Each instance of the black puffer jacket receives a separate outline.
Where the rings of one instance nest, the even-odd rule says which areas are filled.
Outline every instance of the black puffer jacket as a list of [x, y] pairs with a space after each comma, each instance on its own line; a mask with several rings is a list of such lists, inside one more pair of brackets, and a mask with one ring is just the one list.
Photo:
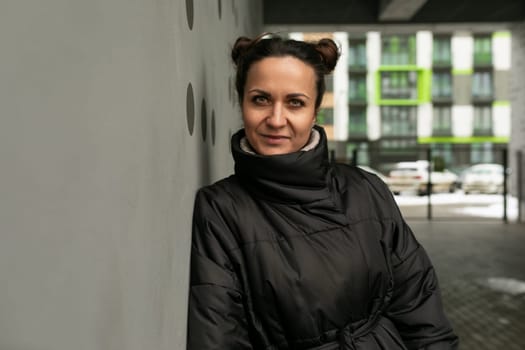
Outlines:
[[443, 312], [435, 272], [426, 254], [403, 219], [387, 187], [375, 176], [351, 166], [329, 164], [324, 130], [317, 127], [321, 134], [321, 141], [314, 150], [270, 157], [247, 154], [239, 148], [239, 141], [244, 135], [243, 130], [232, 136], [232, 150], [235, 161], [235, 174], [197, 192], [194, 212], [188, 328], [188, 350], [280, 349], [346, 349], [373, 350], [422, 349], [443, 350], [457, 348], [457, 340]]

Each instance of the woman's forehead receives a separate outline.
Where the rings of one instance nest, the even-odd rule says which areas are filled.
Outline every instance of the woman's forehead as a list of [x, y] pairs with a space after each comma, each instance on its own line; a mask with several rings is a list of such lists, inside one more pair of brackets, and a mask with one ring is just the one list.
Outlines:
[[290, 56], [285, 56], [283, 57], [268, 57], [253, 64], [248, 73], [246, 84], [249, 85], [255, 84], [286, 85], [304, 85], [306, 86], [315, 85], [315, 72], [312, 67], [298, 59]]

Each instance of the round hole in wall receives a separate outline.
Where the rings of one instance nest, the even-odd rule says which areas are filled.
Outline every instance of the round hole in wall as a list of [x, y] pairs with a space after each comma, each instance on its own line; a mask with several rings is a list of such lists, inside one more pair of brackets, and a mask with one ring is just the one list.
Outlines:
[[212, 145], [215, 145], [216, 129], [215, 115], [215, 111], [213, 110], [212, 109], [211, 120], [211, 135]]
[[206, 102], [204, 98], [203, 99], [201, 105], [201, 125], [202, 137], [203, 141], [206, 141], [207, 127], [207, 123], [206, 106]]
[[218, 15], [219, 19], [221, 19], [222, 13], [222, 1], [220, 0], [218, 0]]
[[194, 29], [193, 28], [194, 16], [194, 7], [193, 0], [186, 0], [186, 12], [188, 25], [190, 30]]
[[194, 98], [193, 89], [191, 83], [189, 83], [187, 88], [186, 99], [186, 108], [187, 124], [188, 130], [190, 135], [192, 135], [194, 130], [195, 114]]

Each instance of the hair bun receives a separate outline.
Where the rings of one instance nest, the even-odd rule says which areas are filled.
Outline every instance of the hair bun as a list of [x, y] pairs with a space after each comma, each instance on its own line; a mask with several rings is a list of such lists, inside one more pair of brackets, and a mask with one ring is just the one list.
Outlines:
[[340, 53], [339, 49], [336, 43], [332, 39], [324, 38], [320, 40], [315, 45], [315, 49], [320, 55], [324, 64], [326, 69], [326, 73], [332, 72], [336, 65], [339, 57]]
[[238, 66], [245, 52], [254, 44], [255, 40], [253, 40], [247, 37], [243, 36], [240, 36], [236, 41], [233, 46], [231, 53], [231, 57], [234, 63], [234, 64]]

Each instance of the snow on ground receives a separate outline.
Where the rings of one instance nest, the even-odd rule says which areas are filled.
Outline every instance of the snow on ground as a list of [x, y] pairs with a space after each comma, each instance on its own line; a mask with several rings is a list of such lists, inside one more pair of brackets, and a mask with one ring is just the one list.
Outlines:
[[481, 281], [483, 284], [494, 290], [505, 293], [515, 295], [521, 294], [525, 294], [525, 282], [516, 279], [500, 277], [492, 277]]
[[[444, 193], [434, 194], [430, 197], [432, 205], [450, 205], [454, 204], [457, 208], [450, 209], [454, 212], [466, 215], [491, 218], [501, 218], [503, 215], [503, 195], [475, 194], [466, 195], [459, 191], [455, 193]], [[414, 194], [402, 194], [394, 196], [396, 201], [400, 207], [405, 206], [419, 206], [428, 204], [428, 196], [418, 196]], [[516, 198], [511, 196], [507, 196], [507, 216], [509, 220], [513, 220], [517, 218], [518, 212], [518, 203]]]

